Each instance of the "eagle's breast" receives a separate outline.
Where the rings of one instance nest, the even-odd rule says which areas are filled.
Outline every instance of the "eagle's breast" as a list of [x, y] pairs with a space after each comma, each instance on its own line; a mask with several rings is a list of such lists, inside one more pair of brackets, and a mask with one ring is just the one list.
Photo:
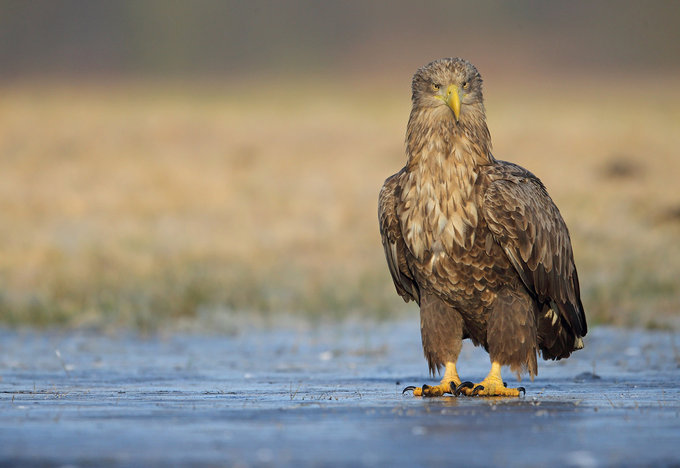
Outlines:
[[475, 164], [471, 161], [470, 148], [466, 138], [460, 138], [453, 146], [446, 141], [434, 139], [420, 151], [417, 163], [404, 175], [399, 214], [404, 241], [411, 252], [421, 263], [428, 257], [434, 260], [445, 254], [452, 256], [454, 251], [459, 249], [468, 250], [473, 246], [475, 239], [475, 231], [478, 224], [478, 210], [474, 190], [478, 175]]

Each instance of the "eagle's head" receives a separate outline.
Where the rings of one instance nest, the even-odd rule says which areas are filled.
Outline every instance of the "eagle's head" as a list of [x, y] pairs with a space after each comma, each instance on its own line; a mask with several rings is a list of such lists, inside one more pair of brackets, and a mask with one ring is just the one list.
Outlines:
[[444, 58], [432, 62], [417, 70], [412, 80], [412, 94], [413, 108], [422, 111], [432, 111], [439, 117], [443, 119], [453, 119], [456, 123], [471, 124], [471, 120], [484, 119], [484, 112], [482, 90], [482, 79], [478, 71], [471, 63], [459, 58]]

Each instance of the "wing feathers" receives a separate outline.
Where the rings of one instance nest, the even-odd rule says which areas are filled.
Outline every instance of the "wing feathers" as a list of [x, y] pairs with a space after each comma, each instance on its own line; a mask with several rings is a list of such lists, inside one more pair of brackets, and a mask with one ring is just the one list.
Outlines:
[[398, 294], [407, 302], [414, 299], [419, 304], [419, 290], [407, 265], [405, 252], [406, 246], [403, 239], [400, 224], [396, 212], [396, 205], [400, 192], [399, 180], [400, 172], [387, 179], [380, 192], [378, 210], [380, 231], [385, 254], [390, 272]]
[[528, 290], [544, 303], [554, 303], [560, 315], [569, 325], [577, 336], [585, 336], [587, 329], [568, 230], [558, 210], [542, 184], [533, 174], [516, 165], [499, 161], [494, 180], [485, 193], [483, 209], [484, 216], [496, 242], [500, 244]]

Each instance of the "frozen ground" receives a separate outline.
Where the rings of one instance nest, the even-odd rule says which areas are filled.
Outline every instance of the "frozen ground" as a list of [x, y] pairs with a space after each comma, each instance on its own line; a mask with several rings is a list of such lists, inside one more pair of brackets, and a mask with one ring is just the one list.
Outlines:
[[[56, 333], [0, 331], [0, 466], [311, 466], [577, 466], [680, 465], [680, 335], [668, 333], [595, 328], [587, 337], [586, 348], [563, 362], [541, 362], [538, 379], [524, 382], [527, 397], [516, 399], [453, 398], [423, 399], [401, 394], [403, 386], [430, 382], [420, 346], [417, 317], [407, 321], [382, 324], [350, 324], [312, 328], [293, 325], [276, 329], [247, 329], [230, 336], [175, 335], [144, 338], [128, 335], [111, 337], [82, 332]], [[466, 344], [458, 366], [463, 379], [481, 380], [488, 370], [488, 356]], [[506, 369], [505, 376], [511, 386], [516, 382]]]

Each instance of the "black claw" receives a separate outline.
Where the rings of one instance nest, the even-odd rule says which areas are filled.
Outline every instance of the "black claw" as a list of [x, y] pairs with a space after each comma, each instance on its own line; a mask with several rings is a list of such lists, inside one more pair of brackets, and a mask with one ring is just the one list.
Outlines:
[[482, 385], [476, 385], [478, 386], [474, 387], [472, 394], [473, 396], [477, 395], [480, 391], [484, 390], [486, 388]]
[[459, 396], [463, 388], [471, 388], [475, 387], [473, 383], [469, 381], [464, 381], [466, 382], [463, 382], [455, 388], [454, 392], [453, 392], [455, 396]]
[[402, 392], [402, 395], [409, 391], [413, 391], [417, 388], [414, 386], [408, 386], [404, 388]]
[[507, 387], [507, 382], [503, 382], [503, 385], [506, 389]]
[[423, 384], [422, 387], [423, 392], [425, 392], [428, 388], [429, 390], [430, 386], [426, 384]]
[[518, 387], [517, 390], [522, 393], [523, 393], [524, 397], [526, 395], [526, 391], [524, 387]]

